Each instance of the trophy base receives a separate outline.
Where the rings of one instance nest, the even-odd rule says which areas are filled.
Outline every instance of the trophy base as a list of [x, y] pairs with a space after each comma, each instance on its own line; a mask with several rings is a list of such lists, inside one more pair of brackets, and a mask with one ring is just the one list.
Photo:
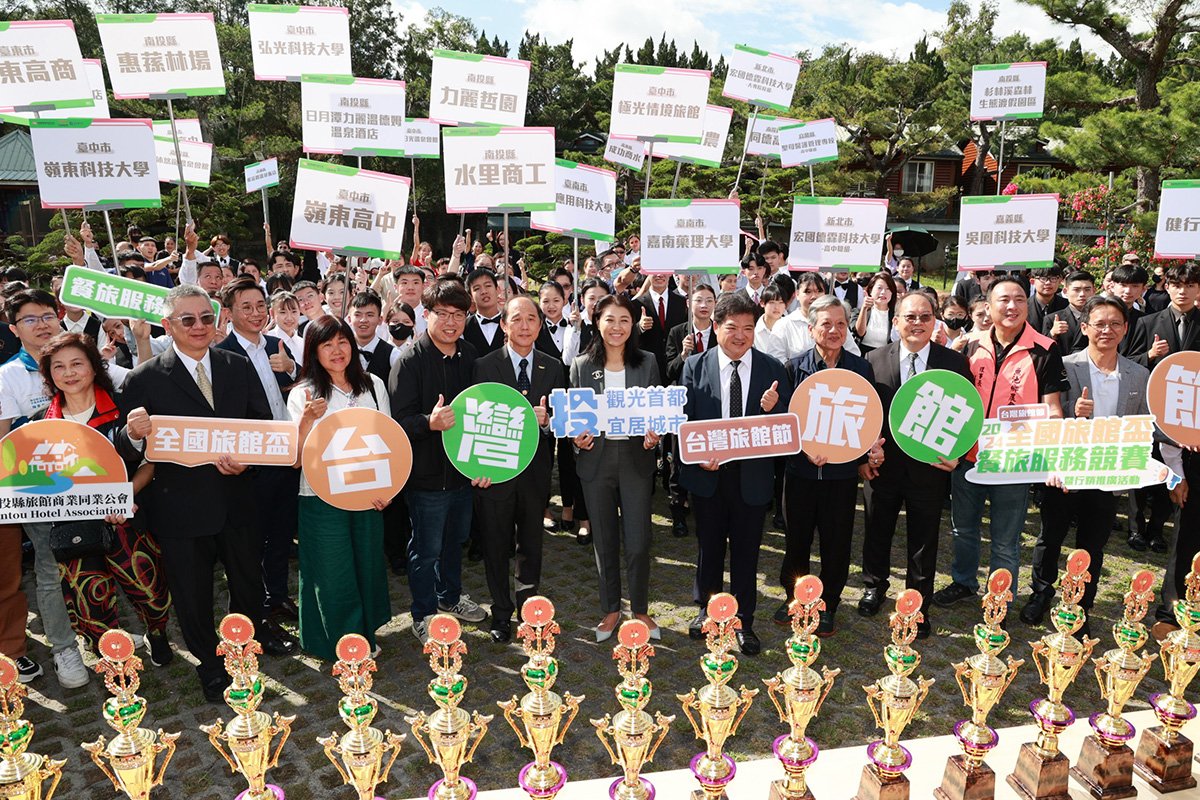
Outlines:
[[995, 772], [984, 763], [973, 769], [969, 768], [966, 757], [961, 754], [948, 758], [942, 784], [933, 791], [937, 800], [992, 800], [995, 793]]
[[701, 789], [697, 789], [692, 791], [688, 800], [729, 800], [728, 795], [723, 791], [718, 795], [712, 795]]
[[1047, 756], [1039, 752], [1035, 745], [1029, 742], [1022, 744], [1014, 772], [1007, 777], [1007, 783], [1025, 800], [1069, 800], [1068, 783], [1069, 759], [1060, 752], [1052, 756]]
[[638, 777], [638, 787], [630, 787], [624, 784], [624, 778], [619, 778], [610, 786], [609, 793], [611, 800], [655, 800], [655, 788], [647, 779]]
[[[285, 795], [283, 790], [278, 786], [266, 784], [267, 796], [273, 797], [277, 800], [285, 800]], [[252, 795], [249, 788], [237, 796], [235, 800], [258, 800], [260, 799]]]
[[1079, 758], [1075, 766], [1070, 769], [1070, 775], [1094, 797], [1103, 800], [1110, 800], [1137, 796], [1137, 791], [1132, 784], [1133, 752], [1127, 745], [1111, 750], [1105, 747], [1094, 735], [1085, 738]]
[[886, 779], [877, 772], [870, 764], [863, 768], [859, 789], [853, 800], [908, 800], [910, 791], [910, 783], [907, 777], [901, 774], [891, 779]]
[[529, 796], [533, 800], [553, 800], [566, 784], [567, 780], [567, 774], [565, 770], [560, 764], [550, 761], [549, 766], [555, 777], [552, 785], [544, 787], [539, 787], [531, 784], [529, 777], [537, 768], [536, 762], [528, 763], [520, 772], [518, 778], [518, 784]]
[[785, 779], [774, 780], [770, 785], [770, 788], [768, 800], [814, 800], [814, 797], [810, 789], [806, 789], [803, 793], [794, 792], [786, 789], [788, 781]]
[[[475, 783], [469, 779], [460, 776], [458, 786], [451, 788], [447, 786], [444, 779], [439, 780], [431, 786], [427, 796], [428, 800], [474, 800], [477, 794], [477, 788]], [[375, 800], [383, 800], [381, 797]]]
[[1168, 793], [1196, 787], [1197, 782], [1192, 773], [1193, 743], [1185, 736], [1178, 733], [1170, 743], [1161, 736], [1165, 729], [1160, 726], [1146, 729], [1143, 733], [1134, 757], [1133, 770], [1154, 789], [1160, 793]]

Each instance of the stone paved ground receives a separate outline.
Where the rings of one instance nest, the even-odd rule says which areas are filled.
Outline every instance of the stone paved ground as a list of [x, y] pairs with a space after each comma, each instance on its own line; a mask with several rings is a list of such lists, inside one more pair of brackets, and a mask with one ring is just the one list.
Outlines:
[[[611, 689], [618, 679], [609, 644], [596, 645], [590, 626], [598, 622], [595, 567], [590, 548], [579, 547], [568, 535], [547, 538], [545, 593], [555, 602], [563, 632], [557, 649], [562, 668], [558, 689], [586, 695], [579, 718], [555, 756], [576, 780], [617, 775], [586, 719], [616, 711]], [[657, 690], [650, 707], [678, 717], [652, 769], [682, 768], [699, 748], [674, 697], [703, 682], [697, 660], [704, 648], [687, 638], [686, 627], [693, 613], [691, 594], [695, 540], [672, 538], [661, 492], [657, 497], [651, 611], [665, 631], [649, 675]], [[328, 664], [300, 655], [293, 658], [265, 658], [261, 666], [271, 688], [264, 709], [298, 716], [281, 762], [269, 777], [296, 800], [352, 797], [314, 739], [344, 729], [336, 715], [337, 688]], [[195, 800], [229, 800], [245, 787], [239, 776], [232, 775], [196, 726], [230, 716], [227, 707], [205, 704], [189, 662], [180, 657], [167, 669], [147, 667], [141, 691], [149, 702], [148, 726], [183, 732], [164, 787], [154, 796]], [[864, 744], [875, 735], [861, 686], [884, 674], [881, 650], [886, 640], [886, 615], [864, 620], [854, 610], [861, 588], [855, 564], [839, 617], [840, 633], [825, 641], [821, 663], [843, 670], [810, 734], [823, 747]], [[64, 692], [50, 674], [34, 682], [26, 715], [37, 727], [33, 751], [68, 760], [60, 798], [110, 798], [110, 787], [77, 744], [112, 732], [101, 722], [102, 682], [94, 679], [87, 688]], [[517, 671], [524, 659], [516, 645], [495, 646], [483, 631], [468, 626], [465, 674], [471, 681], [463, 707], [498, 714], [474, 761], [465, 771], [483, 790], [514, 786], [519, 768], [528, 760], [494, 704], [524, 690]], [[918, 674], [938, 679], [923, 708], [906, 733], [909, 737], [946, 734], [964, 713], [950, 663], [974, 652], [968, 632], [979, 616], [979, 605], [966, 603], [934, 614], [935, 635], [918, 645], [924, 661]], [[376, 725], [409, 732], [402, 718], [418, 709], [433, 709], [423, 689], [431, 674], [409, 629], [408, 613], [399, 615], [383, 630], [376, 691], [381, 703]], [[788, 666], [780, 647], [787, 633], [768, 619], [784, 594], [775, 584], [785, 542], [781, 531], [768, 530], [762, 547], [757, 631], [765, 646], [758, 658], [743, 658], [735, 683], [762, 688], [761, 680]], [[1122, 533], [1115, 533], [1108, 548], [1092, 630], [1103, 639], [1097, 650], [1113, 646], [1108, 627], [1118, 614], [1131, 571], [1146, 563], [1160, 573], [1167, 557], [1130, 551]], [[727, 750], [738, 759], [768, 757], [772, 740], [783, 730], [763, 691]], [[392, 799], [422, 795], [439, 775], [409, 736], [384, 794]], [[998, 727], [1028, 722], [1027, 704], [1039, 692], [1035, 669], [1028, 662], [991, 719]], [[1089, 667], [1066, 695], [1082, 720], [1102, 705]], [[1028, 642], [1043, 634], [1016, 621], [1015, 609], [1009, 628], [1014, 640], [1009, 653], [1028, 660]], [[487, 597], [480, 564], [466, 564], [464, 583], [475, 599]], [[1164, 687], [1157, 663], [1129, 707], [1145, 708], [1148, 694]], [[406, 583], [392, 579], [392, 609], [407, 609], [409, 600]], [[949, 522], [946, 514], [938, 584], [943, 586], [949, 566]], [[1028, 560], [1035, 539], [1027, 534], [1023, 541], [1022, 596], [1028, 584]], [[51, 670], [49, 652], [39, 640], [30, 653]], [[896, 540], [892, 564], [903, 563], [903, 533]], [[853, 553], [861, 553], [861, 512]], [[1031, 512], [1026, 531], [1037, 529], [1037, 512]], [[40, 637], [40, 623], [32, 616], [31, 629]], [[26, 574], [26, 590], [32, 591], [32, 575]]]

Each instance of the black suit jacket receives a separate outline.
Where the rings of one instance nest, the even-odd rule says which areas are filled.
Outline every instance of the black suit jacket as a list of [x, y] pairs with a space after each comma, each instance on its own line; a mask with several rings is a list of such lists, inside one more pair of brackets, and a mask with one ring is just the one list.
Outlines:
[[1035, 295], [1030, 296], [1028, 303], [1028, 323], [1037, 331], [1041, 332], [1046, 318], [1052, 314], [1068, 307], [1068, 301], [1060, 294], [1055, 294], [1049, 306], [1043, 307]]
[[1064, 308], [1046, 316], [1043, 321], [1041, 332], [1047, 336], [1051, 336], [1050, 332], [1057, 320], [1062, 319], [1066, 321], [1068, 328], [1065, 333], [1052, 337], [1058, 344], [1062, 355], [1067, 355], [1086, 348], [1088, 343], [1087, 337], [1083, 332], [1079, 322], [1069, 308]]
[[[682, 374], [685, 360], [682, 350], [682, 344], [685, 336], [690, 334], [690, 325], [686, 321], [671, 328], [667, 337], [665, 354], [667, 361], [667, 379], [670, 384], [678, 383]], [[710, 325], [709, 332], [704, 344], [704, 353], [718, 345], [715, 334], [715, 326]]]
[[[142, 407], [152, 415], [163, 415], [270, 420], [273, 416], [257, 373], [248, 359], [225, 350], [210, 348], [211, 374], [215, 409], [208, 405], [191, 375], [172, 348], [133, 369], [119, 398], [123, 415]], [[216, 534], [225, 527], [253, 528], [258, 524], [251, 470], [236, 476], [221, 475], [213, 465], [187, 467], [163, 462], [156, 464], [154, 479], [143, 493], [148, 498], [151, 530], [160, 538], [191, 538]], [[115, 442], [123, 458], [140, 461], [143, 452], [129, 440], [127, 427], [122, 427]]]
[[[544, 397], [548, 399], [553, 390], [567, 388], [567, 381], [561, 361], [536, 349], [531, 352], [532, 360], [529, 370], [530, 388], [526, 397], [535, 408]], [[477, 383], [490, 382], [499, 383], [517, 389], [517, 375], [506, 347], [478, 358], [475, 364], [474, 378]], [[552, 456], [556, 441], [551, 434], [544, 432], [540, 436], [536, 455], [524, 472], [514, 480], [527, 482], [531, 485], [549, 490], [552, 464]]]
[[1138, 320], [1127, 349], [1127, 357], [1152, 370], [1159, 359], [1150, 359], [1148, 352], [1153, 344], [1156, 335], [1167, 342], [1169, 346], [1169, 354], [1183, 350], [1200, 351], [1200, 310], [1194, 309], [1189, 312], [1185, 339], [1181, 341], [1169, 307], [1160, 311], [1144, 315]]
[[535, 343], [535, 348], [540, 351], [561, 360], [562, 358], [562, 351], [555, 343], [549, 327], [550, 323], [543, 321], [542, 327]]
[[[861, 293], [860, 288], [852, 276], [847, 281], [845, 285], [845, 302], [853, 309], [857, 309], [860, 304], [860, 297]], [[831, 280], [830, 285], [830, 293], [836, 296], [835, 285]]]
[[506, 340], [503, 331], [498, 328], [492, 342], [488, 342], [475, 314], [470, 313], [464, 329], [463, 338], [472, 345], [479, 356], [485, 355], [501, 348]]
[[[215, 348], [235, 353], [249, 360], [249, 356], [239, 342], [236, 335], [231, 332], [219, 343], [215, 345]], [[281, 345], [280, 340], [276, 337], [265, 334], [261, 334], [266, 340], [266, 351], [269, 356], [277, 354], [281, 346], [294, 362], [295, 357], [285, 345]], [[274, 372], [274, 376], [286, 403], [288, 391], [297, 380], [284, 373]]]
[[1125, 333], [1118, 347], [1118, 351], [1119, 355], [1130, 357], [1129, 352], [1139, 320], [1146, 315], [1146, 311], [1134, 307], [1130, 307]]
[[639, 324], [640, 313], [634, 318], [633, 325], [639, 329], [639, 347], [654, 354], [658, 363], [660, 379], [664, 385], [668, 382], [666, 350], [667, 335], [672, 328], [687, 321], [687, 313], [686, 300], [676, 292], [670, 290], [664, 295], [665, 301], [666, 323], [665, 327], [660, 323], [657, 306], [648, 292], [636, 301], [654, 321], [653, 327], [647, 331], [641, 331]]

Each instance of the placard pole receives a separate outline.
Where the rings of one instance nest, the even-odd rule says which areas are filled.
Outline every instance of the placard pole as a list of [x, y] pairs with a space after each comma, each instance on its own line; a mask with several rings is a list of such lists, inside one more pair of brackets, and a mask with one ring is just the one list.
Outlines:
[[[266, 187], [260, 188], [263, 212], [264, 216], [264, 225], [268, 228], [270, 227], [268, 197]], [[270, 253], [270, 250], [268, 250], [268, 257]]]
[[646, 163], [646, 174], [643, 197], [649, 200], [650, 194], [650, 188], [653, 163], [654, 140], [650, 139], [648, 149]]
[[757, 119], [759, 114], [759, 106], [755, 105], [751, 117], [749, 118], [748, 125], [740, 158], [737, 175], [733, 189], [737, 189], [740, 184], [740, 178], [742, 173], [750, 139]]
[[186, 215], [186, 220], [189, 224], [193, 221], [187, 192], [178, 134], [172, 100], [169, 96], [166, 100], [171, 124], [173, 144], [176, 157], [179, 176], [179, 189], [182, 196], [183, 207]]
[[579, 289], [579, 237], [572, 235], [573, 251], [573, 289], [580, 314], [575, 323], [575, 332], [577, 340], [582, 322], [582, 301]]
[[509, 263], [509, 251], [510, 247], [509, 236], [509, 213], [506, 209], [503, 213], [504, 255], [506, 279], [514, 274], [513, 265]]
[[63, 224], [64, 229], [66, 236], [70, 237], [72, 235], [70, 227], [66, 208], [60, 208], [61, 217]]
[[102, 210], [109, 240], [110, 249], [113, 261], [113, 266], [116, 267], [115, 239], [113, 233], [110, 215], [108, 209]]
[[179, 238], [180, 221], [182, 209], [182, 194], [177, 190], [177, 206], [175, 218], [174, 236], [178, 248]]
[[414, 158], [410, 158], [410, 179], [414, 213], [418, 210], [417, 197], [416, 189], [417, 189], [415, 169], [416, 160]]
[[1000, 123], [1000, 137], [998, 167], [996, 181], [996, 196], [1001, 195], [1004, 158], [1005, 142], [1006, 120], [1002, 119]]
[[680, 178], [683, 162], [677, 162], [677, 164], [673, 181], [671, 193], [671, 199], [675, 199], [676, 194]]
[[465, 213], [460, 213], [459, 218], [458, 235], [462, 236], [464, 232], [465, 220]]
[[765, 194], [765, 185], [769, 168], [769, 158], [763, 158], [763, 172], [760, 181], [760, 188], [758, 204], [756, 211], [756, 216], [761, 216], [761, 211], [763, 203], [763, 199]]
[[810, 196], [815, 196], [815, 188], [813, 167], [810, 163], [808, 166], [808, 172], [810, 187]]
[[361, 170], [362, 168], [362, 156], [358, 154], [357, 159], [357, 168]]

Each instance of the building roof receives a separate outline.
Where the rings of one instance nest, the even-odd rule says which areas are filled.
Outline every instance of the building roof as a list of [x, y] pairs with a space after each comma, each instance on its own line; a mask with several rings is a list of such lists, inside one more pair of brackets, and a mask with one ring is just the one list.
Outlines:
[[22, 129], [16, 129], [0, 138], [0, 184], [36, 184], [37, 180], [34, 155], [29, 133]]

